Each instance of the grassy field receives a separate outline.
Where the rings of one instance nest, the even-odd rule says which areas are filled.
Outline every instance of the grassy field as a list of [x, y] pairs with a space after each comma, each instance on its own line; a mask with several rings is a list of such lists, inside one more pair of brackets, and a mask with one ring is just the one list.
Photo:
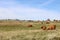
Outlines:
[[[42, 25], [41, 22], [36, 21], [32, 22], [22, 21], [11, 20], [9, 21], [5, 20], [1, 20], [0, 23], [0, 40], [60, 40], [60, 22], [50, 22], [50, 24], [46, 24], [44, 21]], [[44, 25], [47, 27], [52, 24], [56, 24], [56, 30], [43, 30], [42, 31], [41, 26]], [[33, 25], [33, 27], [29, 27], [26, 25], [28, 25], [31, 24]]]

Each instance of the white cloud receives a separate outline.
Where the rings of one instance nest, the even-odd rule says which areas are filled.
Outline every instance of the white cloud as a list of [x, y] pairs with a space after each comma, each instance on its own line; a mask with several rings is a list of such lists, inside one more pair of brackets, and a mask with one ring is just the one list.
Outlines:
[[32, 8], [28, 8], [19, 6], [20, 7], [16, 6], [18, 7], [10, 8], [11, 7], [7, 8], [0, 8], [0, 18], [13, 18], [26, 19], [45, 19], [49, 18], [54, 19], [60, 19], [59, 16], [60, 18], [59, 14], [56, 13], [58, 12], [53, 12], [53, 11], [41, 9]]
[[[16, 18], [23, 19], [32, 19], [37, 20], [35, 19], [39, 20], [37, 19], [43, 19], [41, 20], [49, 18], [54, 19], [60, 19], [59, 13], [58, 15], [57, 13], [59, 12], [54, 12], [53, 10], [51, 11], [52, 10], [40, 9], [30, 7], [26, 7], [22, 5], [17, 5], [17, 3], [13, 2], [12, 3], [12, 4], [9, 2], [6, 3], [4, 4], [5, 3], [1, 3], [4, 5], [8, 5], [10, 6], [4, 7], [0, 7], [0, 19], [11, 18], [12, 19], [16, 19], [14, 18], [18, 19]], [[10, 4], [11, 5], [9, 5], [9, 4]], [[15, 4], [16, 4], [16, 5], [15, 6]]]

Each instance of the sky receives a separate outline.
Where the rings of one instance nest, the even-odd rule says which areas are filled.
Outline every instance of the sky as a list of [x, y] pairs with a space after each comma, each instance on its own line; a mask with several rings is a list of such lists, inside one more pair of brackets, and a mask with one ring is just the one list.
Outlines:
[[50, 20], [56, 19], [60, 20], [60, 0], [0, 0], [0, 19], [14, 19], [27, 20], [41, 20], [52, 19]]

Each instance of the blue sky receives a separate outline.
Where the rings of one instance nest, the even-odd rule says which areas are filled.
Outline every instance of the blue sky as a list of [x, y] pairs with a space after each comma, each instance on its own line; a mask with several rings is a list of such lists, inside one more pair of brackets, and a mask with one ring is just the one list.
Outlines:
[[43, 20], [48, 19], [48, 18], [52, 20], [55, 19], [60, 19], [60, 0], [0, 0], [0, 19], [15, 19], [28, 20]]

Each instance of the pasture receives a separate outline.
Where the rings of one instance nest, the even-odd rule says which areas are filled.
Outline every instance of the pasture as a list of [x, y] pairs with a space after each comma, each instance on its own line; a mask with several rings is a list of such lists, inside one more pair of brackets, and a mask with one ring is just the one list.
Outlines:
[[[60, 40], [60, 22], [56, 22], [52, 21], [48, 24], [47, 25], [45, 21], [32, 21], [33, 22], [29, 21], [21, 21], [17, 20], [19, 21], [13, 20], [0, 20], [0, 40]], [[43, 30], [42, 31], [41, 26], [45, 26], [47, 27], [52, 24], [55, 24], [56, 25], [56, 29], [54, 30]], [[32, 27], [28, 27], [28, 25], [30, 25], [31, 23]], [[41, 23], [43, 22], [43, 24]]]

